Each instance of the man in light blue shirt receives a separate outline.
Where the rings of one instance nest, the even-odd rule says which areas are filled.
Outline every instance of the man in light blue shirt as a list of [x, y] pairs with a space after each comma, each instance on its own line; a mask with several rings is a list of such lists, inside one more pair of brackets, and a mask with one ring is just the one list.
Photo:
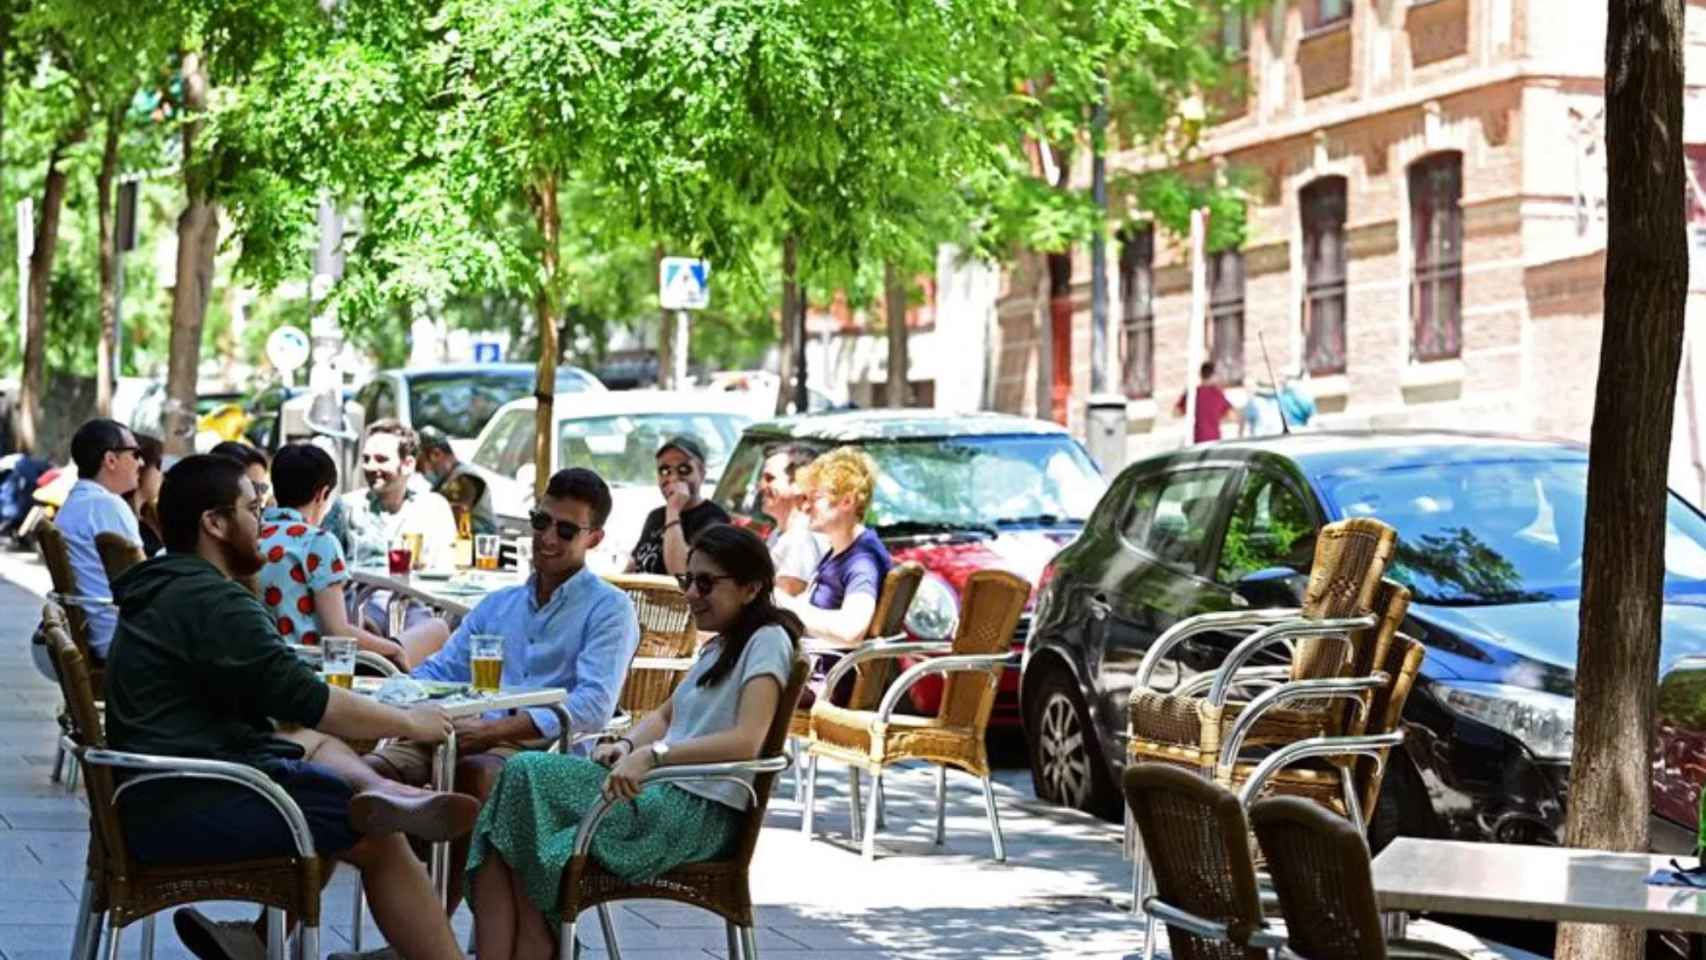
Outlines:
[[[411, 672], [419, 679], [469, 682], [472, 636], [485, 634], [503, 637], [502, 685], [564, 688], [572, 733], [600, 731], [613, 716], [629, 665], [639, 643], [639, 628], [633, 605], [627, 594], [584, 567], [585, 555], [601, 543], [612, 500], [607, 485], [591, 469], [571, 468], [555, 473], [530, 519], [533, 530], [533, 573], [525, 584], [494, 591], [471, 610], [445, 646]], [[484, 799], [495, 784], [504, 762], [519, 749], [541, 746], [564, 733], [555, 713], [543, 708], [512, 712], [498, 711], [456, 722], [458, 762], [455, 774], [456, 790]], [[368, 762], [384, 776], [422, 786], [431, 778], [432, 752], [428, 746], [404, 742], [391, 744], [369, 755]], [[459, 896], [467, 838], [452, 846], [449, 890]]]
[[[95, 543], [97, 534], [115, 531], [140, 547], [142, 538], [135, 513], [123, 497], [137, 489], [141, 467], [140, 449], [130, 431], [115, 421], [99, 417], [82, 424], [71, 441], [71, 452], [79, 477], [53, 521], [65, 539], [79, 597], [107, 599], [111, 594], [105, 569]], [[92, 598], [81, 605], [88, 619], [88, 644], [96, 656], [104, 660], [116, 626], [116, 609]]]

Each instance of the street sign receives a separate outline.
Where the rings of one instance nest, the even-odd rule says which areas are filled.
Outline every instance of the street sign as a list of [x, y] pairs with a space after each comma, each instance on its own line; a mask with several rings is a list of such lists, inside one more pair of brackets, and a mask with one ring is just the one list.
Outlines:
[[266, 346], [266, 354], [273, 367], [282, 373], [288, 374], [306, 364], [310, 355], [310, 343], [308, 335], [297, 327], [286, 325], [278, 328], [269, 336]]
[[708, 283], [709, 261], [680, 257], [663, 257], [660, 262], [659, 286], [660, 306], [666, 310], [701, 310], [709, 306], [709, 290]]
[[475, 340], [472, 345], [474, 362], [494, 364], [501, 363], [503, 359], [503, 344], [494, 340]]

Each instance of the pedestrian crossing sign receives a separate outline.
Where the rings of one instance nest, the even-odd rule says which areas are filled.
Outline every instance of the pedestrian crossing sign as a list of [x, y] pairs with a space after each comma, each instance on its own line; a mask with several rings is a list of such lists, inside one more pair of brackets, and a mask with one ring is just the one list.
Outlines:
[[682, 257], [665, 257], [661, 259], [659, 279], [660, 305], [665, 310], [701, 310], [709, 306], [708, 261]]

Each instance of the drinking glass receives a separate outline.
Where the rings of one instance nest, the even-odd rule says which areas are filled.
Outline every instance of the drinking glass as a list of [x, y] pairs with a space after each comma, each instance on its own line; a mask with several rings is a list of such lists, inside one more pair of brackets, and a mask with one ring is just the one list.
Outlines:
[[477, 569], [485, 571], [494, 571], [499, 569], [499, 550], [500, 538], [495, 534], [480, 534], [475, 537], [475, 545], [476, 565]]
[[387, 557], [389, 573], [393, 576], [409, 576], [413, 563], [413, 552], [408, 541], [400, 538], [391, 544]]
[[322, 676], [329, 685], [350, 689], [353, 685], [353, 678], [355, 663], [356, 640], [352, 637], [334, 636], [322, 637], [320, 644], [322, 655]]
[[496, 693], [500, 689], [503, 666], [503, 639], [501, 635], [489, 634], [476, 634], [471, 637], [471, 690], [476, 693]]

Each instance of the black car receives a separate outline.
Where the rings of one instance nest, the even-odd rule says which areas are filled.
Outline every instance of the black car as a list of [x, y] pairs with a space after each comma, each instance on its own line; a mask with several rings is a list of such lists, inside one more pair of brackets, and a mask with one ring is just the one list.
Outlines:
[[[1374, 516], [1396, 527], [1400, 541], [1387, 573], [1415, 594], [1402, 631], [1424, 643], [1427, 654], [1404, 714], [1405, 746], [1394, 752], [1369, 832], [1377, 848], [1395, 834], [1506, 842], [1556, 843], [1562, 830], [1573, 729], [1573, 694], [1587, 464], [1586, 448], [1556, 441], [1444, 432], [1307, 433], [1198, 446], [1132, 464], [1117, 477], [1077, 539], [1054, 559], [1038, 601], [1023, 667], [1021, 701], [1035, 787], [1045, 799], [1115, 817], [1127, 703], [1136, 669], [1153, 639], [1179, 620], [1209, 611], [1298, 605], [1318, 526], [1348, 516]], [[1706, 519], [1674, 494], [1669, 501], [1662, 665], [1706, 649]], [[1213, 669], [1236, 637], [1183, 643], [1178, 676]]]

